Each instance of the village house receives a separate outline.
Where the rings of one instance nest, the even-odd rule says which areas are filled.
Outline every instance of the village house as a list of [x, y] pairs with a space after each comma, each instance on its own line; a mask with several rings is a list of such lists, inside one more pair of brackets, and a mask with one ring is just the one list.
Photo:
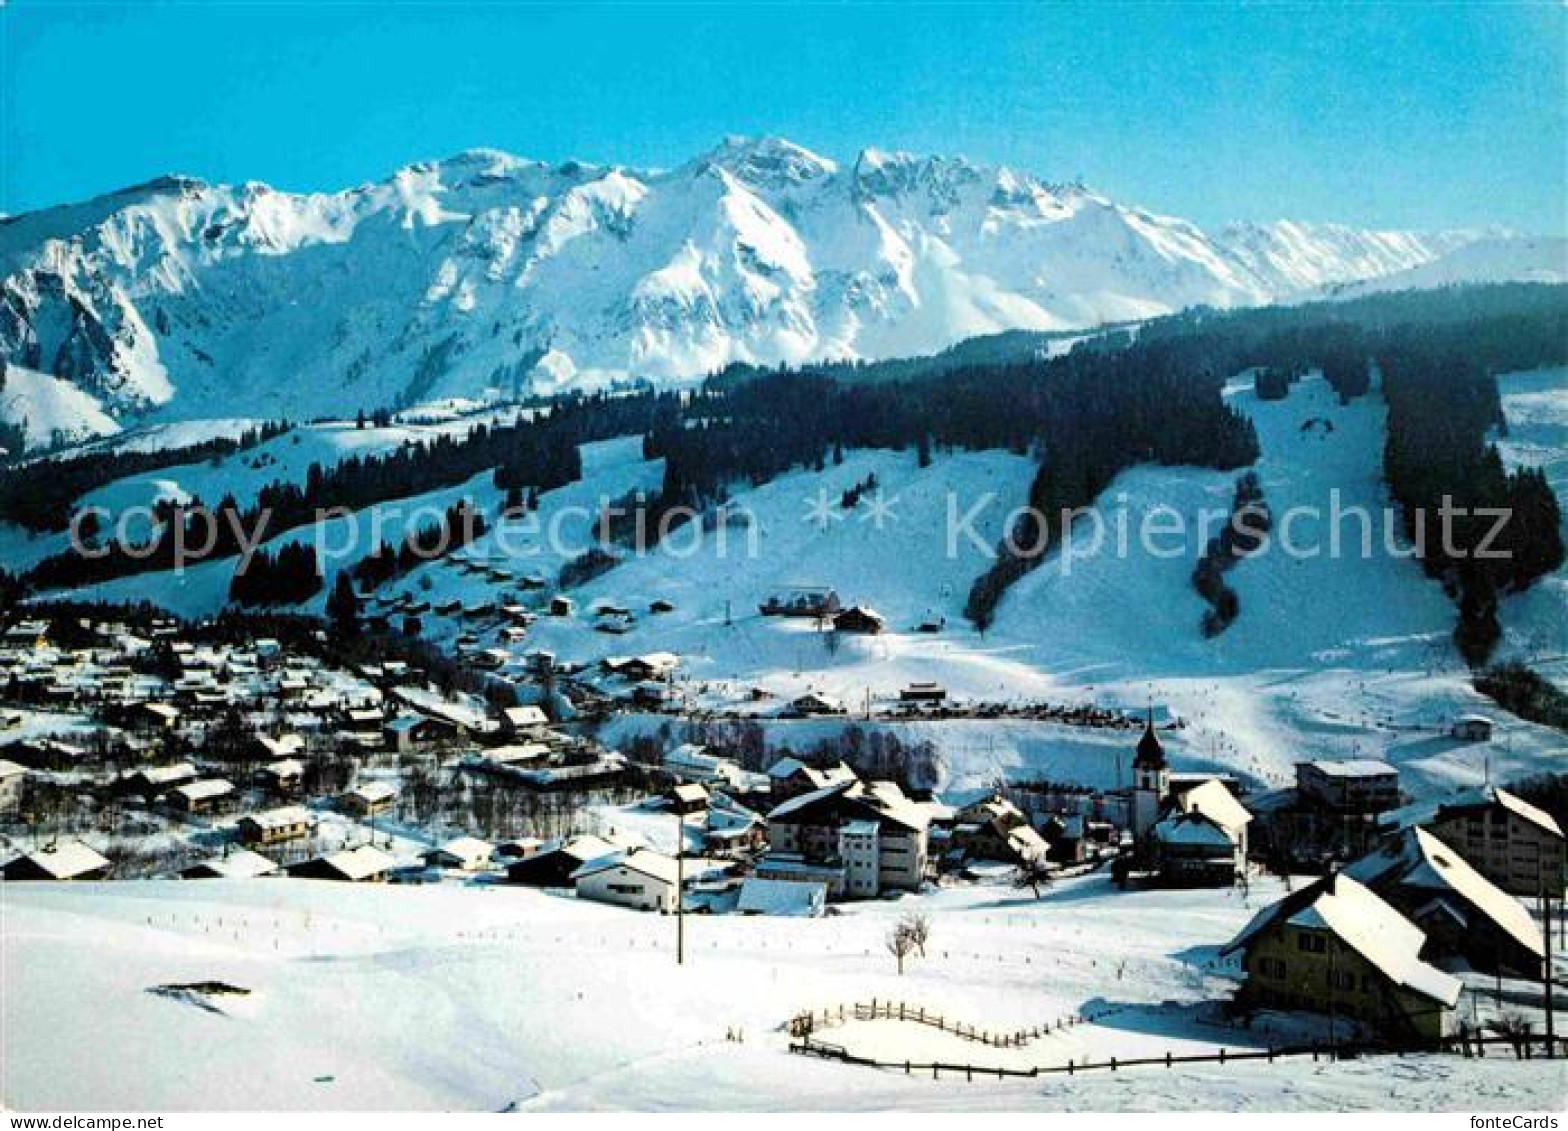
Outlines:
[[607, 839], [591, 835], [582, 835], [563, 841], [554, 841], [539, 847], [536, 852], [507, 865], [508, 882], [538, 887], [559, 888], [572, 886], [572, 875], [586, 863], [614, 854], [632, 846], [627, 844], [613, 843]]
[[678, 779], [741, 793], [759, 793], [770, 790], [770, 779], [765, 775], [743, 769], [737, 762], [711, 753], [707, 747], [689, 743], [678, 746], [664, 755], [661, 768]]
[[794, 757], [786, 757], [774, 762], [767, 771], [770, 799], [775, 806], [794, 797], [813, 792], [839, 782], [856, 781], [856, 775], [851, 767], [841, 762], [830, 767], [822, 768], [812, 766]]
[[900, 702], [912, 704], [939, 704], [947, 699], [947, 690], [933, 681], [914, 681], [900, 690], [899, 696]]
[[769, 853], [765, 861], [759, 862], [758, 874], [769, 874], [764, 864], [770, 860], [786, 868], [796, 860], [830, 870], [829, 894], [851, 898], [873, 898], [888, 890], [918, 890], [927, 879], [929, 815], [922, 807], [903, 797], [891, 783], [874, 783], [869, 787], [851, 778], [793, 798], [775, 807], [767, 816]]
[[1428, 940], [1421, 956], [1428, 960], [1461, 956], [1474, 969], [1490, 972], [1507, 972], [1533, 979], [1540, 978], [1546, 953], [1542, 932], [1523, 903], [1489, 882], [1455, 851], [1422, 828], [1407, 828], [1390, 837], [1380, 848], [1345, 868], [1343, 873], [1369, 887], [1425, 932]]
[[853, 634], [880, 634], [886, 629], [886, 619], [870, 608], [856, 605], [838, 612], [833, 619], [834, 631]]
[[1024, 814], [1011, 802], [999, 796], [992, 796], [965, 806], [956, 813], [949, 843], [951, 847], [970, 859], [1019, 863], [1046, 859], [1049, 851], [1046, 841], [1029, 823]]
[[276, 736], [261, 734], [254, 737], [255, 755], [259, 761], [273, 761], [298, 757], [304, 753], [306, 746], [304, 737], [296, 733], [288, 733]]
[[0, 868], [0, 874], [7, 882], [30, 881], [85, 881], [105, 878], [111, 865], [108, 859], [79, 840], [62, 840], [16, 857]]
[[792, 700], [785, 714], [801, 717], [841, 715], [846, 713], [843, 703], [835, 697], [813, 691], [809, 691]]
[[1450, 726], [1450, 737], [1467, 742], [1490, 742], [1493, 734], [1494, 724], [1491, 718], [1478, 714], [1467, 714], [1456, 718]]
[[277, 864], [263, 855], [248, 849], [235, 849], [220, 856], [196, 863], [182, 870], [180, 874], [183, 879], [248, 879], [277, 874], [279, 870]]
[[428, 867], [473, 872], [481, 871], [488, 868], [495, 850], [494, 846], [481, 839], [466, 836], [452, 839], [425, 854], [425, 861]]
[[1398, 770], [1390, 764], [1374, 760], [1358, 760], [1301, 762], [1296, 764], [1297, 788], [1303, 798], [1310, 799], [1338, 813], [1376, 813], [1399, 806], [1400, 797]]
[[1220, 954], [1243, 953], [1245, 979], [1237, 1001], [1245, 1007], [1310, 1011], [1371, 1028], [1390, 1038], [1417, 1044], [1431, 1044], [1452, 1034], [1462, 982], [1421, 959], [1426, 935], [1383, 899], [1351, 877], [1335, 873], [1289, 895], [1259, 913]]
[[1383, 815], [1382, 822], [1389, 830], [1420, 825], [1456, 851], [1483, 876], [1513, 896], [1534, 897], [1545, 891], [1558, 898], [1563, 894], [1565, 879], [1565, 842], [1562, 830], [1552, 816], [1501, 787], [1486, 786], [1468, 789], [1450, 797], [1397, 810]]
[[179, 708], [170, 704], [157, 702], [148, 702], [139, 705], [139, 722], [145, 729], [168, 731], [177, 727], [181, 718], [181, 712]]
[[574, 871], [571, 877], [578, 898], [634, 908], [668, 913], [676, 910], [680, 896], [677, 860], [648, 849], [633, 849], [589, 861]]
[[422, 715], [409, 713], [398, 716], [385, 724], [383, 733], [386, 748], [394, 753], [407, 753], [422, 749], [455, 736], [455, 730], [449, 723]]
[[201, 780], [180, 785], [169, 791], [165, 796], [169, 805], [179, 811], [192, 815], [206, 814], [218, 811], [233, 800], [235, 793], [235, 786], [225, 778]]
[[361, 819], [373, 818], [391, 810], [397, 798], [397, 790], [391, 783], [377, 780], [359, 784], [339, 796], [339, 806], [346, 813]]
[[0, 759], [0, 816], [8, 816], [17, 812], [20, 807], [26, 781], [27, 769], [15, 762], [5, 759]]
[[842, 604], [838, 594], [831, 588], [819, 586], [794, 586], [769, 595], [758, 608], [763, 616], [798, 617], [821, 619], [832, 616], [841, 610]]
[[513, 738], [536, 738], [550, 726], [548, 717], [542, 708], [536, 705], [524, 705], [505, 708], [502, 712], [503, 731]]
[[7, 746], [5, 750], [11, 759], [31, 769], [57, 771], [69, 771], [82, 769], [92, 758], [88, 748], [53, 737], [44, 737]]
[[1177, 885], [1230, 885], [1245, 873], [1248, 846], [1247, 827], [1253, 818], [1221, 782], [1211, 781], [1174, 795], [1150, 834], [1154, 856], [1162, 881]]
[[286, 758], [263, 766], [257, 772], [257, 779], [262, 786], [271, 792], [283, 796], [290, 796], [297, 792], [303, 784], [305, 775], [305, 766], [298, 759]]
[[196, 780], [199, 775], [194, 765], [186, 760], [162, 766], [140, 768], [125, 775], [119, 780], [120, 788], [149, 800], [166, 791]]
[[299, 878], [359, 883], [383, 883], [396, 864], [395, 858], [368, 843], [357, 847], [328, 854], [291, 866], [288, 870], [290, 875]]
[[696, 783], [683, 783], [675, 786], [665, 792], [664, 798], [671, 812], [684, 816], [706, 811], [709, 803], [709, 793], [703, 785]]
[[302, 806], [295, 805], [272, 809], [241, 817], [236, 826], [241, 842], [248, 844], [270, 845], [302, 837], [308, 833], [312, 823], [311, 813]]

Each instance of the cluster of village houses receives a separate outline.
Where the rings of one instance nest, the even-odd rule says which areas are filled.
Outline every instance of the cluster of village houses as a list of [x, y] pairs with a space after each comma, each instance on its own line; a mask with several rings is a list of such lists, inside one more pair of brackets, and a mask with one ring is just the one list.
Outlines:
[[[1133, 751], [1131, 788], [1101, 791], [1024, 784], [954, 805], [858, 774], [852, 767], [783, 756], [759, 772], [705, 745], [680, 744], [638, 770], [649, 791], [636, 807], [644, 821], [667, 822], [678, 850], [661, 852], [629, 828], [497, 841], [466, 833], [423, 845], [415, 860], [376, 840], [377, 827], [397, 826], [398, 774], [372, 774], [329, 794], [310, 789], [310, 766], [325, 759], [391, 762], [422, 751], [517, 790], [589, 792], [630, 772], [629, 759], [573, 729], [566, 696], [506, 708], [435, 693], [405, 664], [391, 661], [344, 670], [266, 638], [235, 645], [193, 644], [176, 623], [79, 625], [72, 647], [53, 643], [49, 622], [20, 621], [0, 636], [0, 822], [11, 845], [5, 880], [92, 880], [114, 875], [115, 862], [81, 836], [54, 834], [26, 810], [29, 786], [117, 799], [165, 819], [160, 831], [191, 829], [205, 856], [179, 866], [182, 877], [252, 878], [276, 874], [351, 882], [439, 879], [443, 874], [573, 891], [576, 896], [648, 911], [820, 915], [833, 903], [900, 896], [939, 882], [1003, 873], [1038, 892], [1054, 873], [1107, 865], [1122, 885], [1233, 886], [1264, 861], [1280, 872], [1301, 865], [1321, 877], [1265, 909], [1225, 948], [1244, 968], [1243, 1004], [1324, 1013], [1408, 1040], [1434, 1040], [1453, 1030], [1462, 983], [1455, 970], [1539, 978], [1549, 951], [1526, 900], [1563, 895], [1564, 833], [1551, 816], [1502, 788], [1481, 787], [1422, 805], [1405, 805], [1396, 768], [1380, 761], [1303, 761], [1294, 788], [1255, 795], [1227, 775], [1173, 773], [1151, 711]], [[679, 658], [661, 653], [605, 660], [595, 678], [632, 688], [665, 686]], [[220, 718], [253, 719], [241, 756], [212, 757], [208, 742]], [[329, 816], [361, 834], [317, 853], [293, 853]], [[97, 731], [43, 732], [28, 723], [41, 711], [93, 718]], [[1491, 737], [1486, 719], [1458, 719], [1455, 733], [1478, 742]], [[164, 759], [172, 735], [182, 738], [190, 757]], [[102, 734], [113, 731], [116, 756], [106, 765]]]

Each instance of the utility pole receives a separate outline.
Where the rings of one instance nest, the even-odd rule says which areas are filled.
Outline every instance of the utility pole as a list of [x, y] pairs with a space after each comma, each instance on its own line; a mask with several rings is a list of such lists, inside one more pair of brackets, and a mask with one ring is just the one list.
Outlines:
[[677, 868], [676, 917], [677, 954], [677, 965], [684, 964], [684, 814], [677, 811], [677, 835], [676, 856]]
[[1551, 934], [1551, 919], [1552, 913], [1550, 888], [1543, 885], [1541, 899], [1544, 944], [1543, 987], [1548, 1056], [1555, 1056], [1554, 1008], [1552, 995], [1553, 983], [1553, 964]]

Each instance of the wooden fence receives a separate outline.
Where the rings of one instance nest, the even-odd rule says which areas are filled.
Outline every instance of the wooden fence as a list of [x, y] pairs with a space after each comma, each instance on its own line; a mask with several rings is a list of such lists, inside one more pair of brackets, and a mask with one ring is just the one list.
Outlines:
[[871, 1003], [796, 1015], [789, 1023], [790, 1052], [863, 1066], [899, 1070], [907, 1074], [930, 1072], [933, 1079], [961, 1074], [966, 1080], [1020, 1078], [1098, 1071], [1208, 1063], [1222, 1065], [1241, 1062], [1311, 1057], [1313, 1061], [1355, 1059], [1370, 1055], [1400, 1055], [1418, 1050], [1485, 1058], [1487, 1048], [1501, 1046], [1512, 1051], [1517, 1059], [1533, 1059], [1538, 1047], [1547, 1059], [1568, 1055], [1568, 1037], [1539, 1035], [1483, 1037], [1472, 1032], [1450, 1038], [1425, 1050], [1382, 1043], [1308, 1043], [1258, 1049], [1233, 1050], [1222, 1047], [1211, 1053], [1191, 1053], [1125, 1058], [1112, 1057], [1103, 1061], [1069, 1059], [1066, 1063], [1015, 1068], [941, 1062], [886, 1061], [854, 1054], [842, 1045], [818, 1039], [814, 1034], [819, 1015], [825, 1028], [854, 1018], [859, 1021], [889, 1019], [924, 1024], [994, 1048], [1016, 1048], [1042, 1035], [1075, 1025], [1085, 1019], [1076, 1016], [1066, 1019], [1055, 1029], [1049, 1026], [998, 1034], [955, 1022], [916, 1006], [873, 999]]

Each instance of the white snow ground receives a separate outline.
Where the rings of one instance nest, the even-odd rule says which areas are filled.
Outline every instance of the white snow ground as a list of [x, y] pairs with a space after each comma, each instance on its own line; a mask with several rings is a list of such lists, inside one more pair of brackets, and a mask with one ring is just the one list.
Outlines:
[[[405, 888], [284, 880], [4, 886], [0, 889], [4, 1064], [0, 1101], [18, 1110], [427, 1109], [494, 1110], [1099, 1109], [1548, 1109], [1561, 1107], [1566, 1082], [1559, 1064], [1421, 1056], [1335, 1064], [1289, 1061], [1000, 1082], [929, 1078], [791, 1057], [782, 1025], [794, 1012], [877, 998], [909, 1001], [995, 1029], [1043, 1024], [1076, 1012], [1102, 1018], [1037, 1041], [1041, 1063], [1257, 1046], [1300, 1031], [1282, 1016], [1271, 1034], [1222, 1026], [1204, 1006], [1232, 989], [1213, 954], [1279, 888], [1257, 884], [1249, 898], [1230, 892], [1116, 892], [1102, 876], [1062, 882], [1040, 901], [1006, 887], [967, 887], [892, 903], [855, 905], [826, 920], [688, 917], [688, 964], [673, 964], [673, 920], [524, 889], [472, 884]], [[923, 1029], [886, 1024], [825, 1030], [822, 1037], [881, 1055], [917, 1057], [932, 1040]], [[898, 977], [881, 941], [893, 919], [916, 904], [933, 916], [929, 954]], [[148, 993], [151, 986], [212, 980], [250, 989], [250, 995], [195, 1002]]]

